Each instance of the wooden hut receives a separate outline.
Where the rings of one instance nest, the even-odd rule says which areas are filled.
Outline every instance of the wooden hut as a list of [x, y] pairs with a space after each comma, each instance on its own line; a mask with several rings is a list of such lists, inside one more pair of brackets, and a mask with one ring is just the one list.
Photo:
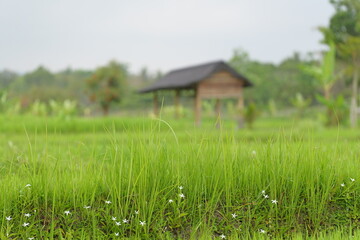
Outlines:
[[154, 83], [154, 84], [139, 91], [141, 93], [146, 93], [153, 92], [154, 94], [153, 102], [155, 115], [157, 115], [159, 110], [158, 96], [157, 92], [160, 90], [175, 90], [175, 106], [177, 110], [179, 108], [180, 94], [181, 90], [194, 90], [195, 102], [194, 106], [195, 122], [199, 126], [201, 119], [201, 99], [216, 99], [216, 110], [217, 114], [220, 114], [220, 99], [229, 98], [234, 98], [238, 99], [238, 108], [243, 108], [243, 88], [246, 87], [253, 86], [247, 78], [240, 74], [222, 60], [208, 63], [179, 69], [171, 71], [158, 81]]

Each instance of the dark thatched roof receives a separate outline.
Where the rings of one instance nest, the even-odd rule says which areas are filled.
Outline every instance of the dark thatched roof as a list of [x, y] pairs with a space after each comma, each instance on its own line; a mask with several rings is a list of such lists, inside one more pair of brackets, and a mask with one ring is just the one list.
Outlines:
[[159, 90], [172, 89], [191, 89], [195, 87], [197, 83], [209, 77], [216, 72], [225, 71], [229, 73], [234, 77], [240, 80], [245, 81], [244, 87], [252, 86], [252, 83], [245, 77], [236, 72], [235, 70], [223, 61], [217, 61], [204, 64], [188, 67], [171, 71], [162, 78], [150, 86], [140, 90], [139, 93], [146, 93]]

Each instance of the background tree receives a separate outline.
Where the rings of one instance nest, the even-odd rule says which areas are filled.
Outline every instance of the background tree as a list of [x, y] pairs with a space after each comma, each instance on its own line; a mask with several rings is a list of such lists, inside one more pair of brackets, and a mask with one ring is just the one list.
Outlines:
[[260, 108], [267, 106], [270, 100], [276, 101], [279, 107], [287, 107], [291, 106], [289, 100], [299, 92], [306, 98], [315, 99], [316, 91], [316, 86], [312, 77], [299, 69], [299, 66], [308, 64], [314, 60], [310, 59], [301, 58], [300, 54], [296, 53], [284, 60], [278, 65], [251, 60], [248, 54], [241, 49], [237, 49], [228, 63], [240, 73], [247, 77], [255, 86], [244, 91], [245, 99], [252, 99]]
[[352, 94], [351, 98], [350, 117], [351, 127], [355, 127], [357, 123], [358, 107], [358, 88], [360, 61], [360, 37], [358, 37], [348, 36], [348, 37], [344, 43], [339, 44], [339, 50], [342, 56], [343, 56], [350, 59], [350, 62], [346, 71], [352, 73]]
[[351, 72], [352, 76], [352, 90], [350, 116], [351, 126], [354, 127], [357, 125], [358, 106], [358, 74], [360, 50], [360, 1], [356, 0], [330, 0], [335, 9], [335, 13], [331, 18], [328, 28], [322, 28], [322, 32], [324, 33], [324, 42], [334, 41], [339, 54], [337, 56], [340, 60], [346, 63], [348, 72]]
[[315, 64], [310, 65], [306, 65], [301, 68], [307, 73], [314, 77], [320, 84], [322, 86], [325, 99], [329, 100], [331, 97], [331, 90], [337, 79], [337, 78], [334, 73], [335, 67], [335, 58], [336, 50], [334, 42], [329, 42], [329, 51], [327, 51], [324, 55], [321, 65], [319, 66], [313, 65]]
[[7, 90], [10, 85], [18, 78], [18, 74], [12, 71], [8, 70], [4, 70], [0, 72], [0, 91], [3, 90]]
[[95, 72], [91, 77], [87, 79], [87, 84], [89, 88], [90, 92], [90, 97], [89, 95], [91, 101], [99, 103], [103, 111], [104, 116], [108, 114], [111, 104], [115, 102], [120, 102], [123, 98], [126, 92], [127, 85], [126, 82], [126, 71], [125, 66], [121, 64], [114, 61], [112, 61], [106, 66], [98, 68]]

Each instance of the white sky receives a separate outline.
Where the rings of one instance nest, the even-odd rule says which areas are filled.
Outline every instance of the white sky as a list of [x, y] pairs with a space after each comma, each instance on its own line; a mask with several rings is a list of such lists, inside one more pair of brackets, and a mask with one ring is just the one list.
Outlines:
[[8, 69], [23, 72], [32, 70], [41, 64], [56, 72], [67, 67], [89, 69], [105, 64], [112, 59], [127, 63], [132, 71], [137, 71], [145, 65], [152, 71], [159, 69], [164, 71], [193, 64], [222, 59], [227, 61], [231, 56], [234, 49], [240, 47], [248, 51], [252, 59], [277, 63], [289, 56], [295, 51], [303, 53], [319, 50], [323, 48], [319, 42], [321, 35], [316, 29], [317, 26], [326, 26], [333, 11], [332, 6], [325, 0], [24, 0], [0, 0], [0, 69]]

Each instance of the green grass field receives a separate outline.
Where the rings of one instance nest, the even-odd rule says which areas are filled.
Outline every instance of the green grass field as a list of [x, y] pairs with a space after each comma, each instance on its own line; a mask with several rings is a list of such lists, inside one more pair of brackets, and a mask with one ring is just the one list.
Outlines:
[[136, 118], [76, 119], [65, 122], [58, 119], [26, 117], [8, 117], [0, 116], [0, 205], [2, 210], [0, 221], [0, 239], [223, 239], [360, 239], [360, 132], [349, 129], [325, 129], [312, 122], [294, 122], [284, 119], [261, 119], [256, 125], [254, 130], [237, 130], [233, 123], [226, 121], [221, 129], [215, 129], [213, 120], [205, 120], [202, 128], [195, 128], [190, 120], [167, 121]]

